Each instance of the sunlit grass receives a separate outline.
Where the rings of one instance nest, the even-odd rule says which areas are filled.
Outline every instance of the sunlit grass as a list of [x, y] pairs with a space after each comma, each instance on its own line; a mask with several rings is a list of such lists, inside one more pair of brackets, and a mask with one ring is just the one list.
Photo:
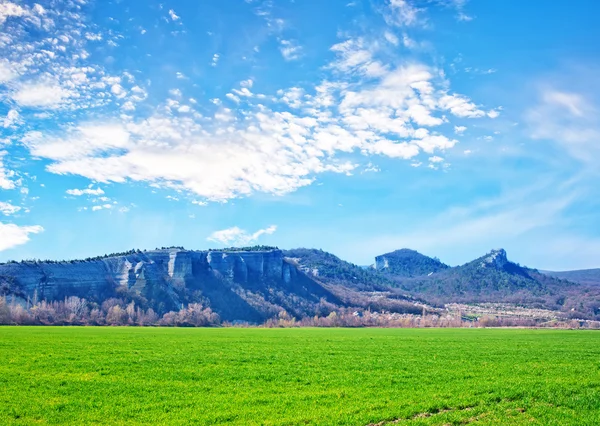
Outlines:
[[0, 327], [0, 424], [108, 424], [333, 424], [363, 425], [398, 420], [400, 424], [494, 424], [587, 425], [600, 424], [600, 333], [591, 331], [569, 331], [490, 329], [210, 329]]

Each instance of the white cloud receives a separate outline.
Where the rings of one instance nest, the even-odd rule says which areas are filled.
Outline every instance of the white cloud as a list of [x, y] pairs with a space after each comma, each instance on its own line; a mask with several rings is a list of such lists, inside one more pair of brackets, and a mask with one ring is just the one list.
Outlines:
[[169, 89], [169, 94], [175, 97], [180, 98], [182, 95], [182, 93], [180, 89], [171, 89], [170, 91]]
[[70, 189], [65, 192], [68, 194], [74, 196], [91, 195], [96, 196], [104, 194], [104, 191], [100, 188], [95, 189], [91, 188], [80, 190], [82, 189]]
[[0, 25], [4, 24], [9, 17], [21, 17], [30, 15], [30, 12], [19, 5], [11, 2], [2, 2], [0, 5]]
[[452, 95], [447, 95], [443, 96], [440, 100], [440, 105], [443, 109], [450, 110], [451, 113], [459, 117], [473, 118], [482, 117], [486, 115], [486, 113], [480, 109], [473, 103], [467, 98], [460, 95], [454, 94]]
[[295, 41], [291, 40], [280, 40], [280, 51], [282, 55], [286, 61], [291, 61], [299, 59], [302, 53], [302, 47], [298, 45]]
[[0, 60], [0, 84], [2, 84], [8, 82], [12, 80], [16, 77], [16, 75], [12, 68], [7, 60]]
[[15, 182], [11, 179], [14, 175], [14, 172], [6, 169], [3, 162], [3, 158], [6, 154], [6, 151], [0, 151], [0, 188], [7, 190], [15, 188]]
[[18, 226], [14, 224], [6, 224], [0, 222], [0, 251], [2, 251], [20, 245], [27, 243], [29, 240], [29, 234], [37, 234], [43, 231], [42, 226]]
[[462, 12], [459, 12], [457, 16], [457, 20], [459, 21], [468, 22], [473, 20], [473, 17], [466, 14]]
[[126, 96], [126, 92], [124, 88], [119, 84], [117, 83], [118, 84], [113, 84], [111, 87], [111, 91], [116, 97], [120, 99]]
[[402, 26], [413, 26], [423, 24], [424, 22], [420, 15], [423, 10], [414, 6], [410, 0], [389, 0], [390, 11], [385, 13], [384, 16], [388, 24]]
[[[57, 130], [28, 132], [21, 140], [31, 155], [48, 160], [47, 171], [58, 174], [83, 176], [100, 183], [133, 181], [184, 191], [207, 200], [221, 201], [258, 192], [281, 195], [311, 184], [319, 173], [352, 173], [358, 166], [351, 155], [378, 155], [417, 161], [420, 154], [433, 156], [453, 147], [458, 141], [438, 130], [455, 117], [480, 117], [486, 114], [465, 95], [449, 94], [449, 84], [440, 69], [387, 56], [394, 49], [384, 48], [384, 41], [353, 37], [332, 47], [336, 59], [326, 68], [332, 79], [323, 81], [316, 86], [289, 87], [272, 94], [252, 93], [253, 79], [244, 80], [226, 97], [240, 104], [228, 110], [216, 97], [204, 117], [184, 102], [191, 95], [176, 88], [164, 103], [143, 108], [136, 105], [148, 98], [147, 91], [134, 83], [136, 77], [141, 82], [144, 78], [123, 73], [113, 76], [100, 66], [86, 64], [85, 37], [69, 32], [55, 36], [60, 48], [82, 42], [73, 52], [77, 59], [66, 61], [61, 50], [48, 47], [56, 56], [51, 60], [43, 53], [46, 66], [55, 65], [56, 75], [46, 75], [37, 69], [30, 72], [39, 83], [42, 94], [30, 83], [16, 88], [15, 100], [23, 106], [35, 106], [48, 110], [61, 106], [61, 127]], [[420, 12], [410, 2], [394, 0], [392, 6], [405, 25], [418, 24]], [[283, 39], [280, 31], [274, 33], [285, 58], [294, 60], [302, 50], [295, 41]], [[80, 31], [101, 36], [94, 44], [119, 39], [117, 35], [91, 27]], [[389, 31], [380, 35], [393, 44], [401, 42]], [[211, 64], [216, 67], [221, 57], [215, 52]]]
[[8, 216], [12, 215], [20, 211], [22, 207], [12, 205], [12, 204], [5, 202], [0, 201], [0, 211], [3, 215]]
[[56, 84], [36, 83], [23, 85], [11, 96], [19, 105], [26, 107], [43, 108], [58, 108], [62, 102], [72, 94], [69, 91]]
[[600, 126], [597, 121], [599, 106], [593, 103], [581, 93], [562, 91], [552, 88], [547, 88], [542, 91], [538, 104], [526, 112], [525, 117], [532, 138], [537, 139], [551, 140], [561, 145], [574, 157], [584, 162], [596, 163], [600, 150], [598, 143], [600, 139]]
[[238, 227], [234, 227], [214, 232], [206, 239], [209, 241], [227, 245], [237, 245], [242, 246], [255, 243], [262, 235], [268, 235], [272, 234], [277, 230], [277, 226], [272, 225], [264, 229], [261, 229], [251, 234], [244, 230]]
[[[466, 96], [447, 94], [447, 81], [436, 77], [438, 71], [418, 63], [382, 71], [377, 77], [368, 77], [368, 83], [353, 84], [324, 82], [310, 92], [298, 87], [279, 91], [275, 104], [289, 106], [287, 111], [267, 106], [268, 97], [262, 96], [266, 103], [238, 111], [222, 107], [217, 99], [213, 102], [220, 107], [214, 114], [212, 123], [196, 117], [188, 107], [173, 100], [167, 102], [168, 109], [175, 108], [185, 114], [176, 116], [155, 114], [149, 117], [130, 118], [110, 123], [91, 123], [69, 127], [61, 134], [30, 132], [21, 140], [33, 155], [53, 161], [46, 167], [51, 173], [80, 175], [98, 182], [117, 182], [138, 181], [189, 192], [210, 200], [222, 201], [259, 192], [281, 195], [312, 183], [316, 174], [329, 172], [350, 174], [357, 166], [354, 162], [336, 158], [346, 153], [359, 152], [365, 155], [380, 155], [392, 158], [413, 159], [422, 152], [432, 154], [452, 148], [458, 141], [431, 129], [450, 120], [439, 112], [449, 109], [451, 113], [461, 116], [477, 116], [479, 111]], [[361, 79], [365, 72], [360, 62], [350, 60], [354, 46], [362, 49], [363, 43], [350, 43], [336, 50], [343, 59], [334, 65]], [[239, 101], [241, 96], [259, 98], [260, 94], [252, 94], [245, 86], [229, 98]], [[174, 95], [183, 96], [178, 90]]]
[[6, 114], [8, 115], [4, 118], [3, 125], [4, 128], [8, 128], [20, 122], [20, 117], [18, 111], [14, 109], [12, 109]]
[[113, 205], [111, 204], [105, 204], [101, 205], [96, 205], [92, 207], [92, 211], [98, 211], [104, 209], [112, 209], [113, 207]]
[[432, 156], [434, 157], [430, 157], [429, 160], [432, 163], [439, 163], [444, 162], [444, 158], [437, 156]]
[[454, 131], [456, 134], [461, 135], [466, 131], [467, 127], [465, 126], [454, 126]]
[[169, 15], [173, 21], [177, 21], [180, 20], [180, 17], [175, 13], [173, 9], [170, 9], [168, 13], [169, 13]]
[[390, 43], [396, 46], [399, 44], [399, 40], [397, 36], [392, 33], [388, 31], [387, 30], [384, 34], [385, 39]]

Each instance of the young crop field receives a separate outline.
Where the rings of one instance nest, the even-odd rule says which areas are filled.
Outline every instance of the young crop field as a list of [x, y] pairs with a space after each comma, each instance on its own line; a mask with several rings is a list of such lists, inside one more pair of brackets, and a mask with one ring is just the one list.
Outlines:
[[1, 327], [0, 332], [0, 424], [181, 424], [294, 425], [298, 424], [341, 425], [395, 424], [428, 425], [480, 424], [485, 425], [600, 425], [600, 332], [509, 329], [233, 329], [33, 327]]

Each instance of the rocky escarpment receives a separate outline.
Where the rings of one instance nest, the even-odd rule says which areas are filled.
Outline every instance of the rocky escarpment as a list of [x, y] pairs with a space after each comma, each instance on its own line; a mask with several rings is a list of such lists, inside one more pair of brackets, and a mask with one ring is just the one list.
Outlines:
[[[168, 249], [140, 252], [86, 261], [9, 263], [0, 265], [0, 291], [9, 296], [22, 299], [58, 300], [71, 296], [76, 296], [100, 303], [108, 298], [114, 297], [134, 300], [143, 306], [150, 307], [160, 312], [176, 309], [183, 304], [201, 302], [208, 305], [225, 319], [234, 320], [260, 321], [282, 310], [294, 313], [298, 306], [309, 311], [324, 300], [333, 303], [339, 303], [336, 297], [318, 283], [308, 278], [292, 264], [285, 260], [281, 250], [253, 251], [192, 251], [177, 249]], [[296, 300], [292, 305], [291, 298]]]

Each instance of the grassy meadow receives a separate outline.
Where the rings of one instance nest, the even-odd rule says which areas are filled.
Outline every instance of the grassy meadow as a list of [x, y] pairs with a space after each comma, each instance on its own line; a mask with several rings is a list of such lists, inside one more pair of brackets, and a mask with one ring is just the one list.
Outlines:
[[392, 424], [429, 425], [487, 424], [518, 425], [600, 425], [600, 332], [509, 329], [230, 329], [47, 327], [0, 327], [0, 424], [183, 424], [292, 425], [298, 424], [343, 425]]

